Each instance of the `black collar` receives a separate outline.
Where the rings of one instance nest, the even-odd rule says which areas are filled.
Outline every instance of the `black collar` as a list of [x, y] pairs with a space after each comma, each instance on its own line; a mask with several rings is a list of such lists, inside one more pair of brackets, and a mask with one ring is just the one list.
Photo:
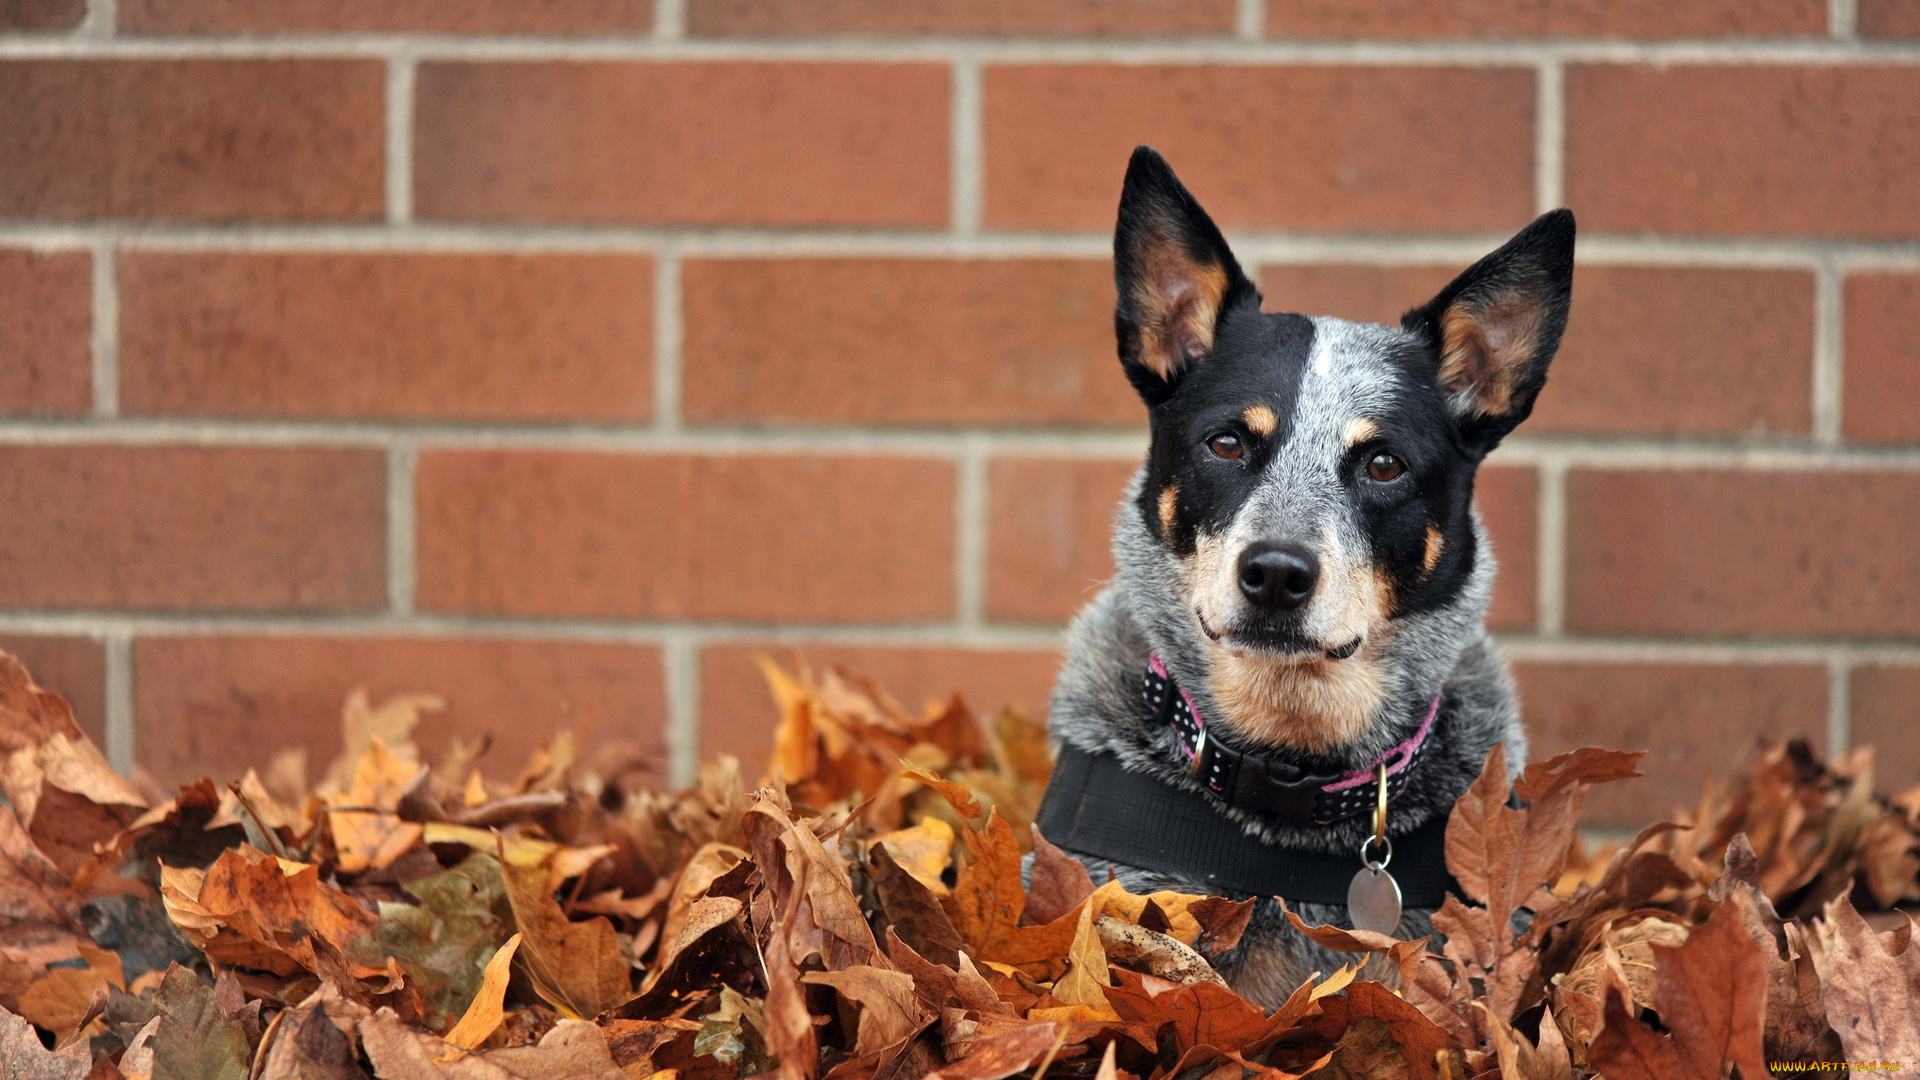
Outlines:
[[1285, 817], [1304, 824], [1330, 824], [1372, 810], [1377, 802], [1376, 768], [1386, 764], [1389, 802], [1398, 797], [1422, 759], [1439, 710], [1442, 694], [1436, 693], [1417, 732], [1362, 768], [1315, 772], [1289, 761], [1236, 750], [1213, 737], [1202, 714], [1189, 695], [1173, 679], [1157, 655], [1150, 655], [1141, 690], [1145, 723], [1154, 731], [1167, 726], [1189, 761], [1189, 771], [1225, 807]]
[[[1361, 866], [1358, 852], [1335, 854], [1298, 851], [1262, 843], [1223, 815], [1205, 794], [1168, 785], [1148, 775], [1127, 770], [1115, 756], [1089, 753], [1069, 745], [1063, 747], [1035, 822], [1043, 836], [1063, 849], [1205, 885], [1213, 892], [1285, 898], [1290, 901], [1345, 906], [1350, 882]], [[1445, 814], [1395, 840], [1390, 870], [1408, 908], [1439, 908], [1449, 891], [1460, 891], [1445, 865]]]

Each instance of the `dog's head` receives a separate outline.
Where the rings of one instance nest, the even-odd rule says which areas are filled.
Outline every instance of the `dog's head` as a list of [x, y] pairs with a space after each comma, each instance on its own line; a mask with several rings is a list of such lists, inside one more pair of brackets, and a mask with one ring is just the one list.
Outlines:
[[1471, 502], [1476, 466], [1531, 410], [1565, 326], [1570, 295], [1575, 222], [1564, 209], [1543, 216], [1403, 318], [1400, 328], [1267, 312], [1214, 224], [1157, 153], [1143, 146], [1128, 167], [1115, 238], [1118, 341], [1124, 371], [1149, 406], [1152, 440], [1133, 510], [1119, 530], [1122, 572], [1154, 644], [1189, 674], [1201, 673], [1212, 705], [1231, 726], [1257, 739], [1321, 752], [1356, 741], [1395, 695], [1410, 693], [1423, 704], [1480, 624], [1490, 590], [1491, 565]]

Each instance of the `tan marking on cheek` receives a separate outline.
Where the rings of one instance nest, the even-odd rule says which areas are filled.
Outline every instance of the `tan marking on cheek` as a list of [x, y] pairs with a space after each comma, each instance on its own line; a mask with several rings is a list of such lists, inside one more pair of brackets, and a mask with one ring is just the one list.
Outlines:
[[1162, 539], [1171, 539], [1176, 518], [1178, 493], [1176, 484], [1169, 484], [1159, 495], [1157, 505], [1158, 517], [1162, 530]]
[[1242, 418], [1249, 430], [1262, 437], [1270, 436], [1277, 428], [1278, 418], [1271, 408], [1264, 405], [1256, 404], [1243, 411]]
[[1263, 742], [1321, 753], [1354, 741], [1366, 731], [1386, 697], [1386, 677], [1377, 658], [1367, 655], [1374, 646], [1370, 640], [1352, 658], [1291, 663], [1258, 657], [1237, 655], [1223, 649], [1212, 650], [1209, 667], [1209, 688], [1236, 728]]
[[1362, 417], [1357, 417], [1350, 421], [1345, 432], [1345, 445], [1354, 446], [1379, 436], [1381, 431], [1372, 420]]
[[1444, 551], [1444, 538], [1436, 527], [1430, 526], [1425, 533], [1424, 570], [1427, 575], [1432, 575], [1436, 568]]
[[1225, 588], [1230, 582], [1227, 572], [1231, 561], [1224, 535], [1203, 533], [1196, 535], [1190, 583], [1194, 604], [1208, 628], [1217, 633], [1225, 628], [1238, 600], [1237, 592]]

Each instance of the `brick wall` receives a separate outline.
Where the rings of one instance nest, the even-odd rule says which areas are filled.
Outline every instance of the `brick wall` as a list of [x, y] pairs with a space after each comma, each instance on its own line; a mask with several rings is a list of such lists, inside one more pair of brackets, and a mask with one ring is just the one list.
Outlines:
[[1573, 327], [1538, 415], [1485, 472], [1480, 495], [1503, 561], [1493, 619], [1510, 647], [1541, 749], [1591, 742], [1652, 748], [1649, 780], [1609, 798], [1602, 817], [1638, 822], [1732, 760], [1753, 733], [1807, 732], [1829, 749], [1875, 740], [1892, 782], [1920, 782], [1920, 41], [1915, 0], [1695, 0], [1684, 4], [1439, 0], [0, 0], [0, 641], [70, 697], [115, 758], [171, 779], [260, 760], [272, 745], [305, 739], [326, 755], [344, 692], [439, 688], [453, 700], [427, 741], [492, 729], [511, 756], [567, 722], [663, 755], [683, 778], [701, 750], [758, 748], [769, 720], [752, 653], [782, 643], [862, 668], [910, 699], [960, 686], [981, 704], [1043, 704], [1062, 623], [1107, 572], [1106, 523], [1144, 434], [1111, 352], [1107, 234], [1128, 149], [1158, 144], [1221, 220], [1276, 307], [1389, 320], [1545, 207], [1573, 205], [1583, 226]]

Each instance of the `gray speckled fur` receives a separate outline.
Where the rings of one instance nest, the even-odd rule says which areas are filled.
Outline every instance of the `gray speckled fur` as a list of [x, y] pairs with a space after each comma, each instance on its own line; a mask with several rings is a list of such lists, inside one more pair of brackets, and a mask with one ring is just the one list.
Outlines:
[[[1188, 790], [1202, 790], [1181, 766], [1183, 756], [1169, 730], [1150, 731], [1140, 720], [1139, 688], [1149, 651], [1157, 652], [1215, 729], [1233, 738], [1237, 724], [1209, 691], [1205, 657], [1208, 644], [1195, 623], [1188, 566], [1150, 534], [1134, 504], [1145, 474], [1137, 473], [1114, 522], [1115, 580], [1072, 622], [1065, 663], [1050, 702], [1053, 738], [1088, 751], [1116, 754], [1126, 767]], [[1495, 567], [1484, 529], [1476, 515], [1473, 532], [1478, 549], [1474, 573], [1453, 603], [1440, 609], [1392, 620], [1372, 638], [1386, 658], [1390, 692], [1360, 738], [1333, 752], [1348, 767], [1364, 766], [1415, 731], [1440, 684], [1446, 691], [1428, 753], [1393, 806], [1389, 835], [1404, 835], [1447, 811], [1477, 775], [1490, 748], [1501, 742], [1516, 772], [1527, 756], [1511, 675], [1483, 627]], [[1312, 443], [1333, 437], [1367, 393], [1376, 346], [1401, 331], [1316, 318], [1315, 356], [1325, 361], [1302, 395], [1286, 455], [1322, 456]], [[1243, 943], [1215, 964], [1238, 990], [1257, 1001], [1275, 1005], [1313, 971], [1329, 971], [1352, 959], [1331, 954], [1294, 932], [1271, 899], [1262, 899]], [[1356, 853], [1371, 825], [1365, 816], [1318, 827], [1225, 812], [1234, 825], [1270, 843], [1298, 850]], [[1311, 471], [1282, 468], [1244, 514], [1262, 517], [1252, 528], [1311, 514]], [[1098, 882], [1110, 871], [1135, 892], [1161, 888], [1204, 894], [1206, 886], [1083, 855]], [[1300, 904], [1297, 912], [1309, 923], [1347, 924], [1344, 906]], [[1431, 934], [1430, 910], [1409, 910], [1401, 921], [1400, 937]]]

